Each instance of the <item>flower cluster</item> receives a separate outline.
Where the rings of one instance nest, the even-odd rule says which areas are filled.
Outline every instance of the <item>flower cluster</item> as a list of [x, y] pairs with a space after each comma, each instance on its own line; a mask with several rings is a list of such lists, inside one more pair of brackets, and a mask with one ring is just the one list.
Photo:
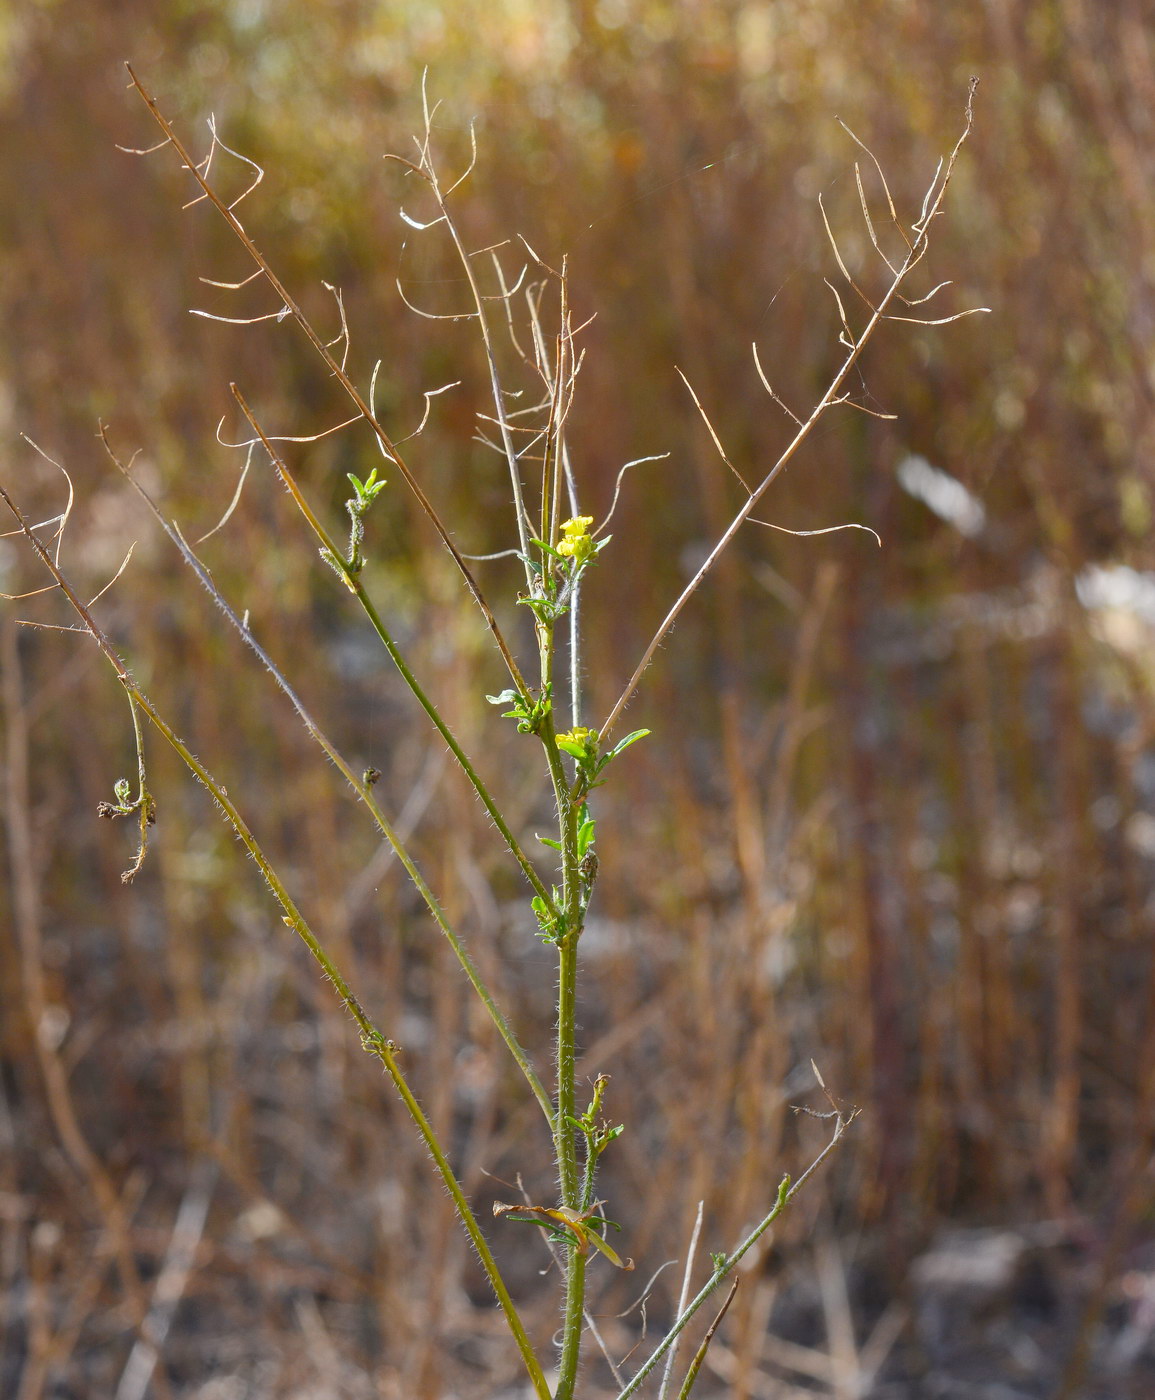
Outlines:
[[565, 740], [583, 749], [594, 747], [599, 736], [596, 730], [581, 725], [563, 733], [558, 733], [557, 738], [560, 746]]
[[564, 522], [561, 527], [562, 535], [556, 546], [556, 552], [563, 557], [572, 558], [577, 566], [585, 564], [595, 552], [596, 546], [588, 531], [593, 522], [593, 516], [579, 516]]

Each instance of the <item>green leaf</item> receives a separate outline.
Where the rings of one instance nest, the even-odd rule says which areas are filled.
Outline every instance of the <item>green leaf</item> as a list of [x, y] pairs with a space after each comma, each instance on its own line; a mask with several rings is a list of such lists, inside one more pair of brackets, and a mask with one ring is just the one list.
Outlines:
[[559, 735], [556, 742], [560, 749], [575, 759], [580, 761], [588, 757], [588, 751], [585, 745], [579, 741]]
[[631, 745], [641, 739], [650, 735], [652, 731], [649, 729], [641, 729], [632, 732], [624, 738], [614, 747], [609, 756], [611, 759], [616, 757]]
[[537, 836], [537, 840], [543, 845], [560, 852], [564, 851], [561, 843], [550, 838]]
[[508, 688], [497, 695], [490, 695], [486, 694], [485, 698], [487, 702], [493, 705], [497, 705], [508, 704], [514, 702], [519, 702], [522, 698], [517, 690], [512, 688]]
[[560, 560], [564, 557], [555, 549], [540, 539], [533, 537], [529, 542], [547, 554], [555, 558]]
[[593, 1244], [616, 1268], [628, 1271], [632, 1270], [634, 1266], [632, 1260], [623, 1262], [614, 1249], [597, 1233], [596, 1229], [587, 1229], [585, 1236], [589, 1243]]

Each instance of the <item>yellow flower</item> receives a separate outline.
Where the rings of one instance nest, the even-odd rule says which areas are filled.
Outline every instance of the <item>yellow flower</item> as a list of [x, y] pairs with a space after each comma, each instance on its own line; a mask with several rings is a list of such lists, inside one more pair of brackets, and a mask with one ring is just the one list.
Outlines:
[[597, 743], [598, 732], [588, 727], [578, 726], [562, 734], [557, 735], [558, 740], [567, 740], [587, 748]]
[[579, 516], [566, 521], [561, 527], [563, 537], [556, 545], [557, 552], [564, 557], [573, 557], [580, 563], [588, 558], [593, 548], [593, 543], [589, 535], [589, 528], [593, 521], [593, 516]]

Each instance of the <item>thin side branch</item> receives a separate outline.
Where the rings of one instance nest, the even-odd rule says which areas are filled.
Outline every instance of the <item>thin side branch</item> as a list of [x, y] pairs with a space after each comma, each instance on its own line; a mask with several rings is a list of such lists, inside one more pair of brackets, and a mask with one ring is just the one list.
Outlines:
[[126, 65], [131, 82], [167, 139], [198, 183], [206, 197], [220, 213], [282, 302], [374, 433], [384, 453], [400, 473], [452, 557], [483, 616], [515, 685], [522, 694], [528, 694], [527, 684], [489, 606], [443, 520], [359, 390], [338, 362], [239, 221], [230, 206], [225, 203], [197, 168], [190, 154], [152, 96], [144, 87], [130, 65]]
[[839, 400], [845, 381], [856, 365], [912, 269], [919, 263], [927, 250], [929, 225], [941, 210], [958, 155], [973, 125], [973, 101], [978, 79], [970, 80], [964, 129], [944, 167], [941, 160], [923, 202], [923, 212], [909, 251], [899, 269], [813, 410], [739, 511], [662, 620], [629, 681], [598, 731], [604, 745], [620, 720], [657, 651], [684, 608], [744, 524], [763, 495], [797, 453], [825, 411]]
[[846, 1116], [838, 1115], [834, 1131], [827, 1144], [796, 1181], [792, 1182], [788, 1176], [783, 1178], [773, 1207], [732, 1252], [719, 1262], [710, 1278], [689, 1305], [683, 1309], [667, 1334], [635, 1374], [630, 1383], [621, 1390], [615, 1400], [626, 1400], [637, 1391], [644, 1380], [675, 1343], [689, 1322], [723, 1279], [729, 1275], [744, 1256], [781, 1215], [787, 1206], [838, 1146], [857, 1114], [853, 1112]]
[[335, 988], [359, 1030], [363, 1048], [380, 1061], [400, 1095], [449, 1192], [510, 1327], [539, 1400], [550, 1400], [550, 1389], [491, 1250], [437, 1136], [399, 1066], [400, 1047], [379, 1030], [362, 1007], [345, 978], [305, 918], [228, 793], [187, 747], [135, 682], [127, 666], [6, 490], [0, 485], [0, 498], [14, 515], [24, 534], [113, 668], [126, 691], [173, 750], [209, 792], [257, 866], [284, 913], [284, 923], [298, 934]]
[[295, 710], [309, 735], [335, 766], [369, 812], [384, 839], [388, 842], [451, 948], [547, 1117], [553, 1115], [549, 1096], [455, 929], [377, 800], [371, 783], [344, 758], [313, 718], [287, 678], [218, 589], [209, 572], [194, 553], [175, 524], [167, 520], [154, 501], [117, 458], [102, 425], [101, 438], [107, 454], [167, 534], [210, 597], [264, 667]]
[[675, 366], [676, 371], [688, 390], [695, 405], [705, 425], [713, 443], [720, 457], [748, 494], [750, 494], [750, 488], [740, 473], [730, 460], [725, 451], [718, 436], [693, 387], [683, 371], [679, 367]]

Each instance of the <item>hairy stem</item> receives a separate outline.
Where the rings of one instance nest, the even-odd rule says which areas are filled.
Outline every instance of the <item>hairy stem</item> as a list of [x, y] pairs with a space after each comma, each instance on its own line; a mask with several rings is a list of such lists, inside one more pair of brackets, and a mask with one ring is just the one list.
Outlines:
[[669, 1331], [626, 1386], [619, 1393], [615, 1400], [626, 1400], [637, 1391], [643, 1381], [674, 1344], [693, 1317], [721, 1282], [777, 1219], [806, 1183], [838, 1145], [856, 1114], [851, 1113], [849, 1117], [836, 1116], [836, 1127], [829, 1142], [795, 1182], [787, 1176], [782, 1179], [773, 1207], [732, 1252], [719, 1262], [710, 1278], [695, 1297], [682, 1311]]
[[233, 383], [231, 389], [242, 411], [264, 446], [274, 468], [310, 527], [326, 551], [340, 565], [347, 586], [356, 598], [408, 687], [444, 739], [481, 801], [536, 894], [551, 904], [550, 894], [509, 827], [488, 789], [443, 717], [409, 667], [362, 583], [359, 574], [348, 565], [339, 548], [305, 499], [297, 483], [259, 424], [238, 387]]
[[383, 838], [388, 842], [444, 936], [547, 1117], [552, 1123], [552, 1104], [542, 1082], [467, 950], [421, 872], [380, 805], [365, 777], [356, 773], [313, 718], [283, 673], [229, 604], [178, 529], [166, 519], [151, 498], [115, 456], [102, 427], [101, 435], [106, 451], [148, 507], [222, 612], [268, 671], [293, 706], [309, 734], [343, 776], [370, 813]]
[[284, 913], [284, 921], [302, 939], [357, 1025], [364, 1049], [379, 1059], [401, 1097], [450, 1194], [513, 1335], [539, 1400], [550, 1400], [550, 1391], [526, 1331], [486, 1240], [436, 1134], [397, 1063], [399, 1048], [374, 1025], [325, 947], [306, 920], [231, 798], [158, 712], [135, 681], [121, 657], [4, 488], [0, 486], [0, 497], [9, 507], [23, 532], [116, 672], [125, 690], [187, 767], [207, 789], [258, 868]]

